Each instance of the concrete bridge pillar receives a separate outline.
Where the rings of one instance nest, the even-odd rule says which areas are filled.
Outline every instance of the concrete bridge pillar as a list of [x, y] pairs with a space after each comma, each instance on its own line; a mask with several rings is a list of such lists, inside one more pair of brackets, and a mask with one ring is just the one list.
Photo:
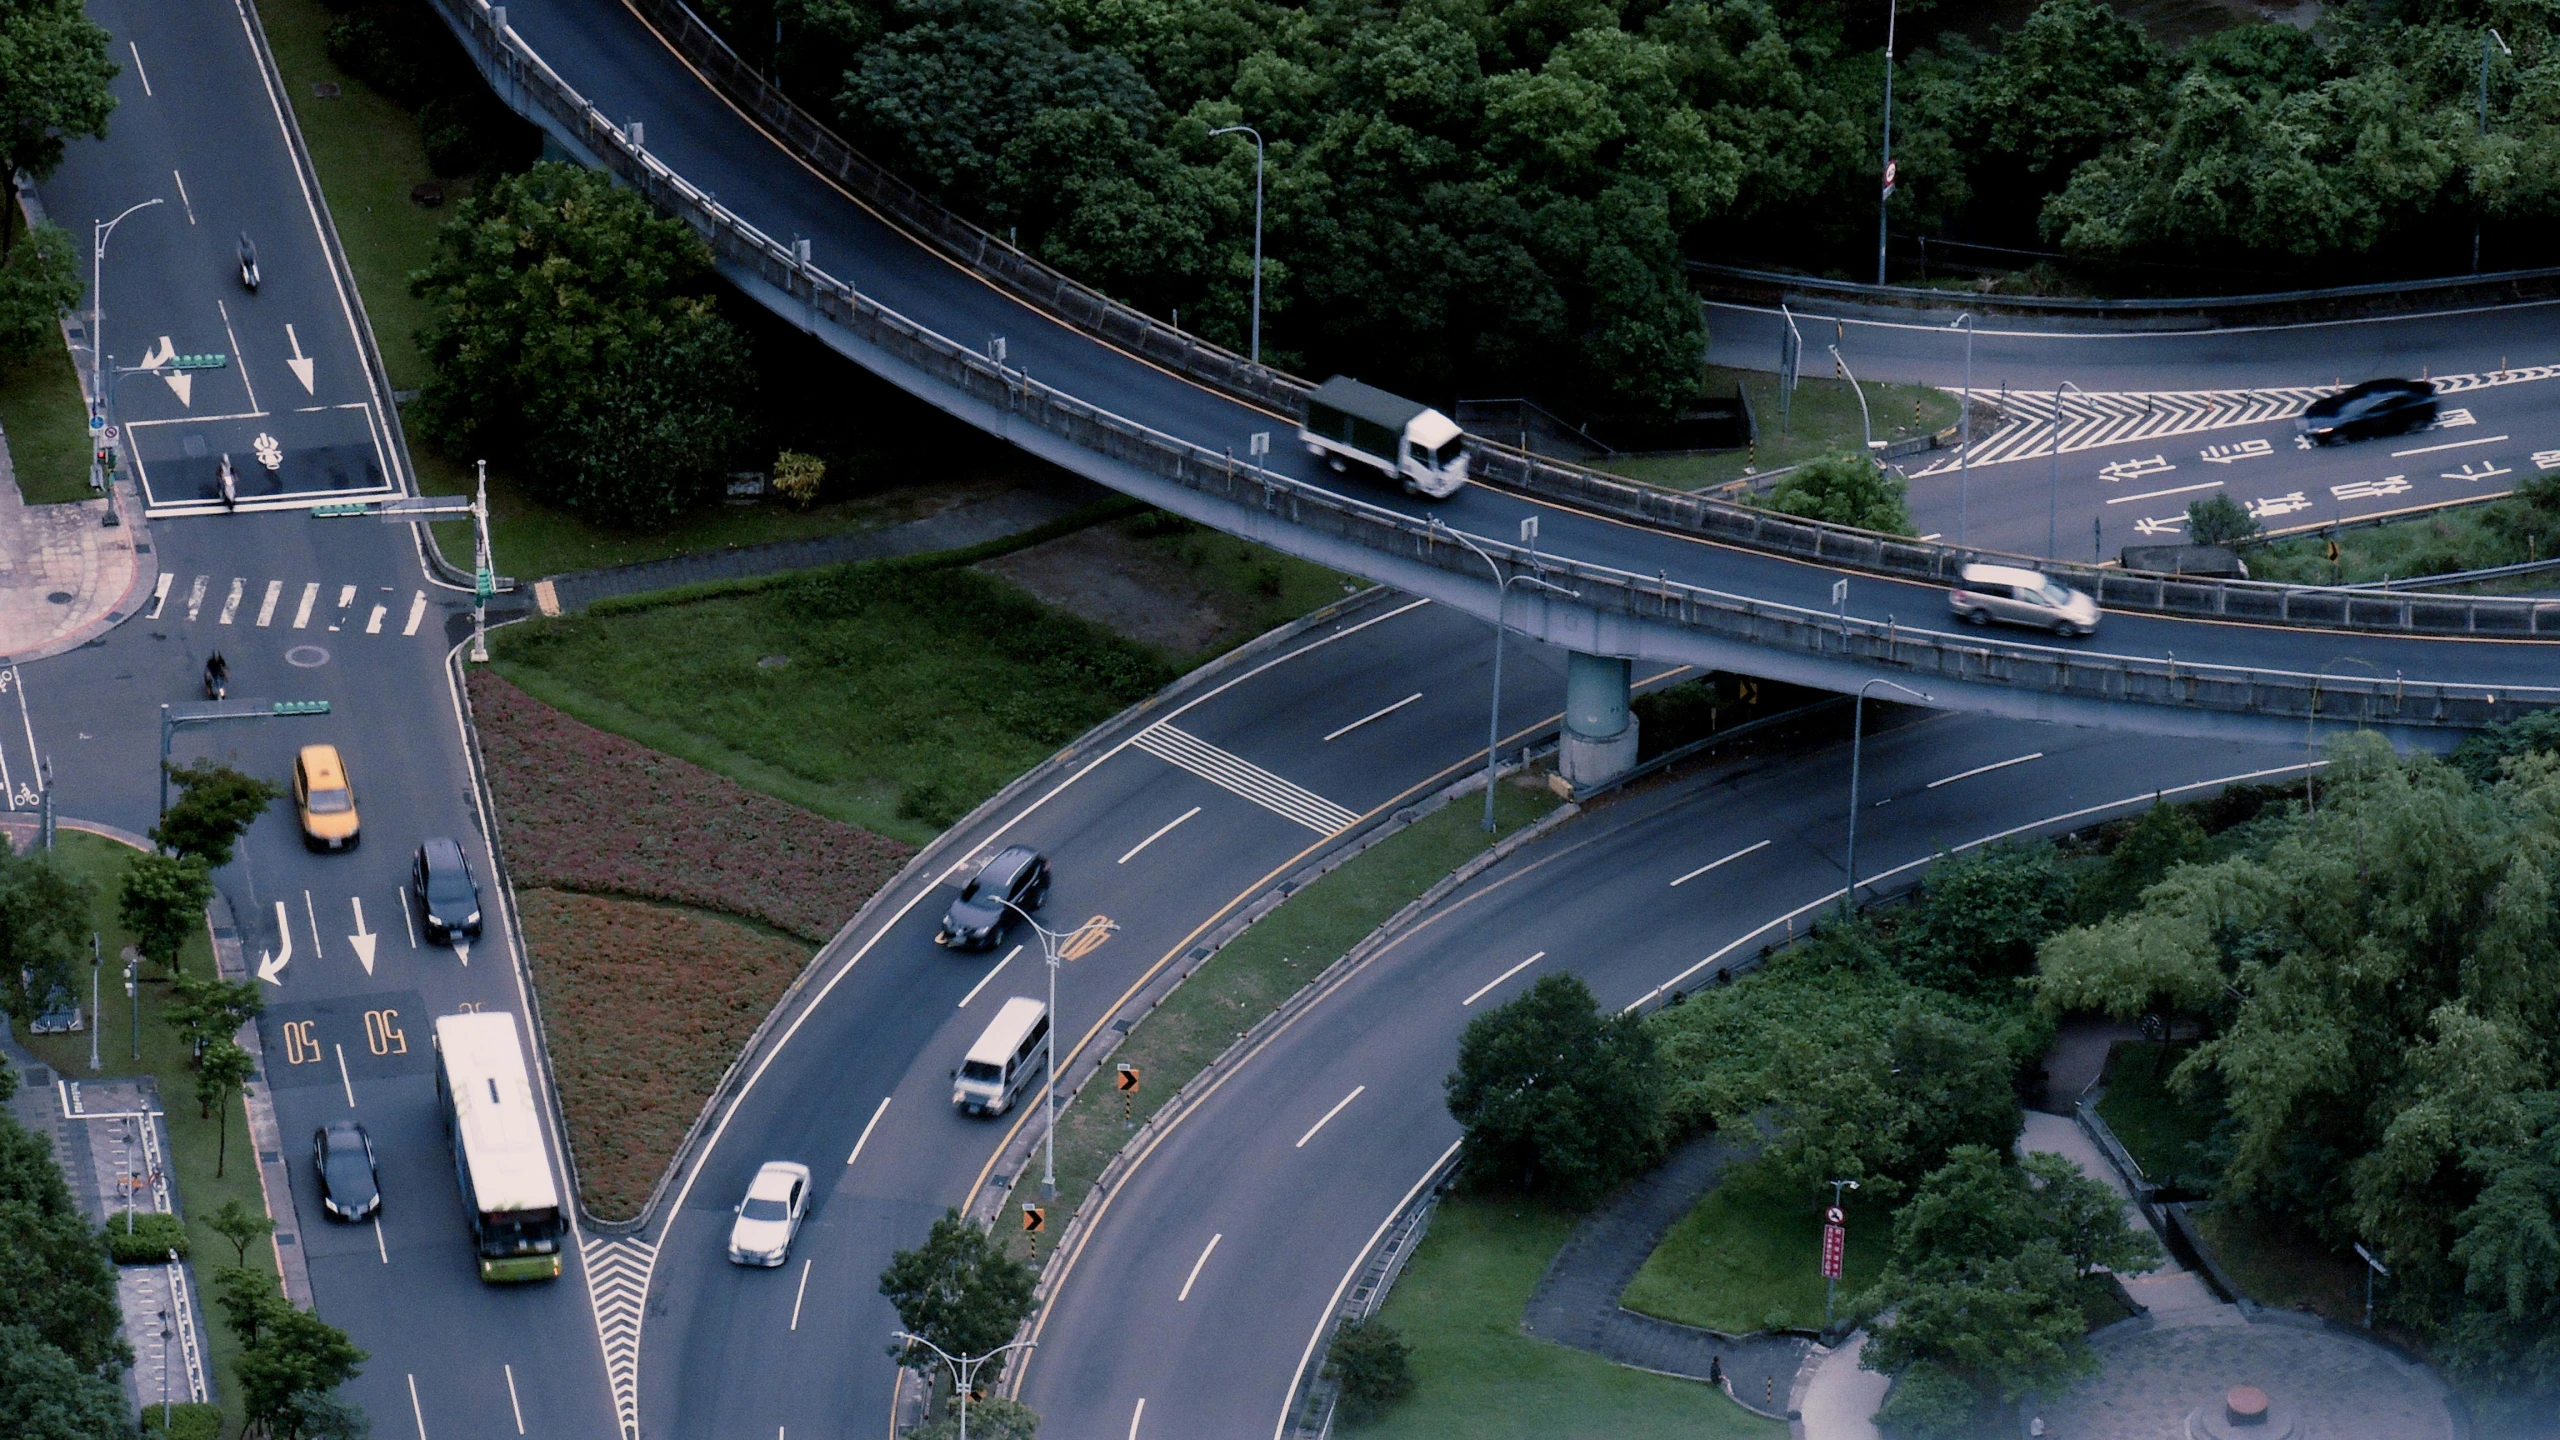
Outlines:
[[1637, 763], [1639, 722], [1630, 707], [1631, 660], [1569, 651], [1566, 687], [1566, 700], [1559, 759], [1560, 774], [1577, 790], [1607, 781], [1632, 768]]

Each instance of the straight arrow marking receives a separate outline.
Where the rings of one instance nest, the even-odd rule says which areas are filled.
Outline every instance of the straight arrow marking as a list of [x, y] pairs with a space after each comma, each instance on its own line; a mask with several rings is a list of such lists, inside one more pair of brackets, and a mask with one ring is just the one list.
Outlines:
[[367, 932], [360, 897], [351, 897], [356, 932], [348, 937], [368, 975], [373, 974], [377, 936]]
[[315, 393], [315, 361], [303, 355], [293, 326], [288, 323], [286, 327], [291, 354], [286, 363], [308, 394]]
[[260, 980], [280, 987], [282, 983], [278, 976], [292, 958], [292, 943], [289, 922], [284, 902], [278, 900], [275, 904], [277, 919], [277, 928], [282, 944], [281, 952], [270, 955], [263, 952], [257, 974]]

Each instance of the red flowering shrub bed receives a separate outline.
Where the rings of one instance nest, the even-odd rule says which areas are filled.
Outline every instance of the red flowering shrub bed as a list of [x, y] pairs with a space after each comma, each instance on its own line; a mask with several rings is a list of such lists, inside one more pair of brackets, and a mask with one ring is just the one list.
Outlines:
[[671, 901], [751, 918], [822, 944], [912, 856], [913, 847], [761, 794], [709, 770], [577, 721], [485, 670], [472, 671], [469, 691], [517, 885]]
[[666, 905], [531, 887], [518, 892], [520, 911], [585, 1204], [592, 1213], [609, 1218], [635, 1215], [729, 1063], [813, 953], [789, 938], [714, 915]]

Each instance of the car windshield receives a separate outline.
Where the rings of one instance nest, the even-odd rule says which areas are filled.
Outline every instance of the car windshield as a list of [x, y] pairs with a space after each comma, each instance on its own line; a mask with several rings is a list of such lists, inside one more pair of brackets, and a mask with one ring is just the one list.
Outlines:
[[961, 1071], [961, 1078], [974, 1081], [995, 1081], [1001, 1079], [1002, 1071], [1000, 1066], [989, 1062], [970, 1061], [964, 1064]]
[[750, 1198], [745, 1203], [741, 1212], [742, 1218], [754, 1221], [781, 1221], [788, 1218], [788, 1208], [782, 1200], [763, 1198]]
[[484, 1257], [501, 1258], [513, 1255], [555, 1253], [561, 1224], [557, 1209], [500, 1213], [482, 1212], [479, 1228], [479, 1253]]
[[351, 792], [344, 788], [314, 789], [309, 796], [308, 809], [315, 814], [332, 814], [350, 812], [354, 807]]
[[2039, 592], [2045, 603], [2058, 607], [2066, 606], [2075, 597], [2070, 589], [2054, 581], [2048, 579], [2043, 582]]

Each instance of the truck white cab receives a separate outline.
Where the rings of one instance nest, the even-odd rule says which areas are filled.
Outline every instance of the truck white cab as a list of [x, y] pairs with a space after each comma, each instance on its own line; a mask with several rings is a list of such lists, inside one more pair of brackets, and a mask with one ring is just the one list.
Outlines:
[[1456, 423], [1435, 409], [1338, 375], [1321, 384], [1311, 395], [1299, 438], [1311, 454], [1325, 460], [1339, 473], [1355, 463], [1401, 481], [1406, 491], [1443, 499], [1459, 490], [1468, 475], [1463, 435]]

